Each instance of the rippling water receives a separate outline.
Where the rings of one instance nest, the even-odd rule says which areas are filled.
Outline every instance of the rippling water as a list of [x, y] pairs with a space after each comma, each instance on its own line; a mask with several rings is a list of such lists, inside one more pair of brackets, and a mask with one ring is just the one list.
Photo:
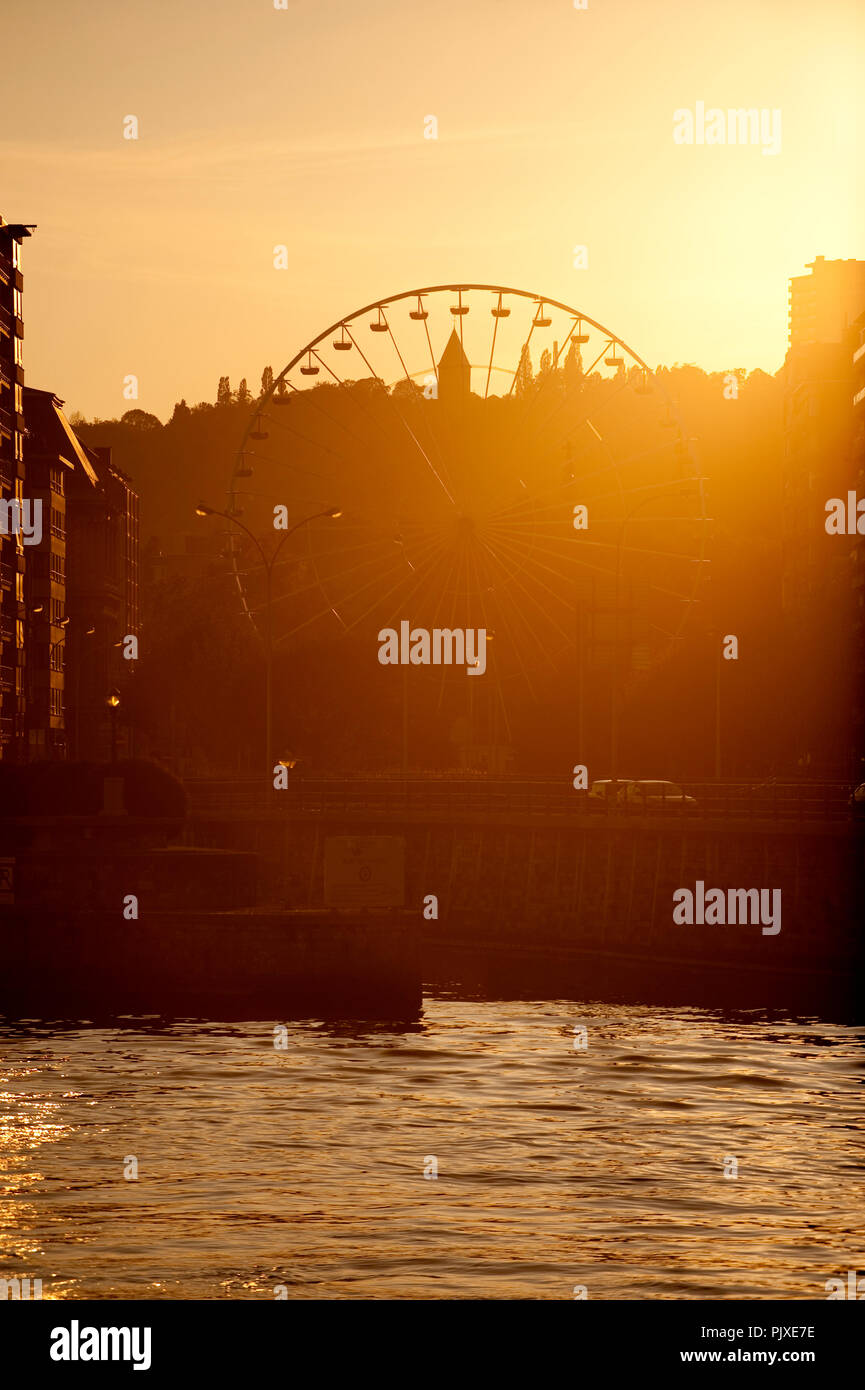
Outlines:
[[[471, 1000], [428, 996], [422, 1021], [408, 1030], [287, 1022], [287, 1049], [275, 1050], [272, 1024], [135, 1021], [113, 1028], [0, 1025], [0, 1276], [42, 1277], [44, 1298], [269, 1298], [283, 1284], [290, 1298], [572, 1298], [574, 1285], [586, 1285], [589, 1298], [825, 1298], [824, 1281], [864, 1266], [858, 1150], [862, 1128], [863, 1030], [815, 1021], [732, 1020], [706, 1011], [555, 1002]], [[139, 1181], [124, 1180], [124, 1159], [138, 1157]], [[573, 1028], [587, 1027], [588, 1049], [575, 1051]], [[738, 1179], [723, 1177], [725, 1155], [738, 1159]], [[430, 1158], [438, 1160], [438, 1179], [423, 1177]]]

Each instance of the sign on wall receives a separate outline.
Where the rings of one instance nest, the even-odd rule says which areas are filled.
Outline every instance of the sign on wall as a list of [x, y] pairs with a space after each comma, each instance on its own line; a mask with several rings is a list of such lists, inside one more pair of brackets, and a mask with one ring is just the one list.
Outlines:
[[326, 906], [345, 908], [403, 907], [405, 899], [405, 840], [401, 837], [368, 836], [364, 837], [326, 837], [324, 851], [324, 901]]

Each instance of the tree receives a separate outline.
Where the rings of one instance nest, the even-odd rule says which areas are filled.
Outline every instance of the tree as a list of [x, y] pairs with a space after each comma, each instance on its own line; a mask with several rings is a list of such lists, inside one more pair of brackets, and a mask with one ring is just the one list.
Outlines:
[[184, 397], [175, 404], [173, 413], [169, 422], [172, 425], [177, 425], [183, 423], [191, 417], [191, 412]]
[[246, 378], [242, 378], [235, 397], [236, 404], [246, 406], [251, 403], [252, 398], [248, 388]]
[[232, 395], [228, 376], [224, 376], [219, 379], [216, 402], [217, 406], [226, 406], [231, 404]]
[[274, 376], [272, 366], [266, 366], [262, 372], [261, 383], [261, 394], [264, 395], [270, 392], [273, 386]]
[[141, 430], [152, 430], [162, 428], [162, 423], [157, 416], [137, 408], [125, 412], [121, 417], [120, 423]]
[[580, 349], [572, 339], [569, 346], [564, 362], [563, 373], [566, 389], [571, 390], [577, 387], [582, 375], [582, 362]]
[[531, 389], [533, 382], [533, 372], [530, 353], [528, 345], [524, 344], [522, 348], [515, 379], [515, 393], [517, 397], [524, 397]]

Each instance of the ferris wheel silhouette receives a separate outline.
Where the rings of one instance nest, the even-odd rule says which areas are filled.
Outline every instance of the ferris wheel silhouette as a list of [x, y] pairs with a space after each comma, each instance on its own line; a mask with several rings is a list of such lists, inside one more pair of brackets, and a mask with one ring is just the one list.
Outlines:
[[[275, 505], [298, 517], [337, 503], [343, 514], [338, 522], [304, 527], [280, 566], [273, 593], [274, 646], [307, 640], [367, 639], [372, 652], [378, 633], [408, 619], [413, 628], [485, 629], [492, 640], [489, 673], [499, 693], [518, 688], [538, 699], [546, 681], [581, 643], [597, 658], [626, 641], [625, 670], [634, 677], [663, 658], [682, 633], [704, 577], [708, 531], [704, 483], [682, 424], [656, 373], [622, 338], [580, 310], [532, 292], [496, 285], [460, 283], [411, 289], [376, 301], [338, 319], [295, 352], [251, 410], [229, 483], [227, 513], [262, 534], [272, 527]], [[227, 548], [245, 612], [258, 627], [262, 617], [262, 580], [242, 536], [232, 533]], [[453, 669], [441, 667], [440, 679], [454, 679]], [[619, 613], [629, 613], [624, 639]]]

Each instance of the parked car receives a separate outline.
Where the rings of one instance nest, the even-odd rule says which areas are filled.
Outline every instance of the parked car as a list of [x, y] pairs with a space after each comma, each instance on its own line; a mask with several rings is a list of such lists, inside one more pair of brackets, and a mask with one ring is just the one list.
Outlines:
[[667, 808], [681, 810], [693, 808], [697, 805], [696, 799], [688, 795], [674, 782], [663, 780], [634, 780], [629, 783], [625, 792], [625, 800], [630, 808], [648, 810], [662, 810]]
[[631, 783], [631, 779], [619, 778], [614, 781], [613, 779], [600, 779], [593, 782], [587, 797], [590, 811], [611, 810], [616, 803], [620, 804], [624, 801], [626, 792]]

